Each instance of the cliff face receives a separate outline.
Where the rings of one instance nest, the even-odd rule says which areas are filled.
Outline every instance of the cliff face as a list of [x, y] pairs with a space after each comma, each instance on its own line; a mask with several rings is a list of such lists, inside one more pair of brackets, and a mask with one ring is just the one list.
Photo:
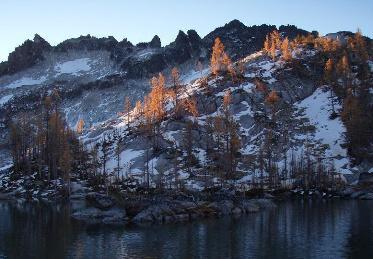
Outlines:
[[13, 52], [9, 54], [8, 61], [0, 63], [0, 76], [8, 74], [13, 74], [28, 68], [44, 60], [44, 53], [53, 50], [50, 44], [38, 35], [36, 34], [33, 40], [29, 40], [25, 41], [22, 45], [16, 48]]

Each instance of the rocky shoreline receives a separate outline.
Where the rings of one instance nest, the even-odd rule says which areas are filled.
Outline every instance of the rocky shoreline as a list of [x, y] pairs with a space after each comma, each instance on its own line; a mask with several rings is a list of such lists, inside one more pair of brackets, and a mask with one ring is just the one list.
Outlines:
[[143, 225], [156, 223], [157, 224], [176, 222], [185, 222], [205, 218], [213, 218], [230, 215], [239, 215], [258, 212], [265, 209], [275, 208], [276, 204], [273, 200], [264, 198], [248, 199], [235, 200], [227, 199], [216, 201], [196, 201], [172, 199], [166, 198], [160, 201], [152, 201], [152, 199], [135, 203], [131, 202], [125, 203], [120, 206], [114, 202], [110, 202], [111, 197], [99, 194], [90, 194], [88, 200], [89, 207], [77, 209], [72, 215], [73, 218], [88, 223], [115, 224], [125, 225], [130, 224]]
[[316, 190], [310, 190], [306, 191], [302, 190], [280, 191], [267, 192], [247, 197], [233, 193], [216, 193], [207, 196], [200, 193], [185, 193], [181, 192], [171, 194], [167, 193], [138, 195], [123, 199], [126, 196], [110, 195], [92, 191], [81, 183], [75, 185], [69, 198], [53, 200], [43, 199], [26, 199], [14, 193], [0, 193], [0, 200], [13, 200], [29, 202], [40, 202], [57, 203], [64, 201], [70, 203], [71, 207], [71, 217], [76, 220], [89, 224], [118, 225], [123, 226], [131, 224], [139, 225], [162, 224], [181, 222], [187, 222], [200, 219], [209, 218], [218, 218], [222, 216], [238, 216], [251, 213], [255, 213], [269, 209], [276, 208], [278, 201], [290, 199], [348, 199], [373, 200], [373, 188], [366, 188], [348, 187], [339, 192], [327, 193]]
[[275, 208], [277, 206], [272, 196], [267, 194], [262, 197], [249, 198], [235, 195], [231, 193], [216, 193], [207, 195], [199, 193], [167, 191], [160, 193], [131, 194], [128, 198], [124, 195], [112, 194], [108, 195], [104, 193], [96, 192], [85, 186], [85, 183], [74, 183], [70, 196], [65, 198], [60, 195], [53, 194], [46, 191], [51, 195], [48, 200], [46, 194], [35, 197], [28, 198], [17, 192], [0, 193], [0, 200], [4, 200], [20, 202], [58, 204], [70, 204], [71, 218], [89, 224], [118, 225], [125, 225], [134, 224], [138, 225], [159, 224], [178, 222], [184, 222], [207, 218], [217, 218], [223, 216], [232, 215], [237, 216], [245, 214], [254, 213], [267, 209]]
[[88, 193], [84, 201], [85, 206], [73, 209], [72, 218], [91, 224], [120, 225], [134, 224], [139, 225], [172, 223], [175, 222], [186, 222], [206, 218], [218, 218], [222, 216], [238, 216], [258, 212], [269, 209], [276, 208], [278, 201], [289, 199], [348, 199], [373, 200], [373, 189], [358, 190], [354, 188], [349, 187], [342, 191], [337, 193], [325, 193], [314, 190], [310, 191], [296, 190], [279, 192], [271, 194], [267, 193], [260, 195], [262, 197], [245, 197], [233, 195], [227, 195], [226, 199], [219, 195], [214, 195], [208, 199], [204, 199], [199, 195], [188, 197], [184, 194], [177, 197], [169, 197], [164, 195], [156, 196], [151, 196], [142, 200], [127, 200], [119, 203], [113, 197], [97, 193]]
[[280, 200], [293, 199], [348, 199], [373, 200], [373, 184], [371, 184], [371, 175], [369, 174], [356, 185], [348, 185], [337, 191], [323, 191], [314, 189], [306, 190], [301, 189], [285, 190], [261, 190], [244, 192], [238, 192], [234, 190], [222, 189], [196, 192], [186, 190], [178, 191], [165, 189], [161, 190], [153, 189], [149, 190], [138, 188], [132, 191], [118, 189], [107, 193], [103, 189], [99, 191], [95, 190], [84, 180], [74, 179], [70, 185], [70, 193], [67, 193], [62, 180], [57, 180], [52, 182], [36, 184], [35, 176], [31, 175], [14, 181], [8, 176], [3, 176], [0, 180], [0, 200], [12, 200], [30, 202], [40, 202], [58, 204], [65, 201], [71, 205], [71, 218], [89, 224], [122, 225], [134, 224], [138, 225], [171, 223], [172, 222], [184, 222], [206, 218], [215, 218], [228, 215], [237, 216], [269, 209], [276, 207], [276, 202]]

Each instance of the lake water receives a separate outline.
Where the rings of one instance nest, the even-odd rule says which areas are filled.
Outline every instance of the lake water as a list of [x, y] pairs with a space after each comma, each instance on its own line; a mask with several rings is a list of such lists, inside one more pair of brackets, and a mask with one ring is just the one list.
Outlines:
[[200, 220], [191, 223], [162, 225], [146, 227], [108, 227], [86, 226], [69, 218], [70, 206], [49, 207], [0, 202], [0, 258], [162, 258], [373, 258], [373, 201], [338, 200], [320, 201], [303, 200], [282, 202], [278, 208], [237, 218], [230, 217], [217, 219]]

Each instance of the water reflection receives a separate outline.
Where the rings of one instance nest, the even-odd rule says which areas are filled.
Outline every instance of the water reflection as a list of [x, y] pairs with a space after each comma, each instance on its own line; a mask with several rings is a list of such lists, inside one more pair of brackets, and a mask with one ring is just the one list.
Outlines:
[[348, 258], [373, 258], [373, 201], [298, 201], [285, 202], [276, 209], [237, 218], [226, 218], [215, 220], [206, 220], [185, 224], [161, 225], [141, 228], [137, 227], [120, 228], [112, 227], [85, 226], [69, 219], [70, 206], [20, 205], [12, 203], [0, 203], [0, 258], [189, 258]]

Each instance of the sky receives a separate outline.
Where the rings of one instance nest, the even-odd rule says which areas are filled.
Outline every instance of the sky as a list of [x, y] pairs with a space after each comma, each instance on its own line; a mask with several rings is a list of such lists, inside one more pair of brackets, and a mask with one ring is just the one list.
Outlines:
[[362, 29], [363, 34], [373, 38], [373, 0], [230, 0], [192, 0], [186, 1], [174, 0], [60, 0], [0, 0], [0, 61], [6, 60], [9, 53], [27, 39], [32, 39], [36, 32], [52, 45], [56, 45], [65, 39], [89, 34], [99, 37], [113, 36], [118, 40], [126, 38], [135, 44], [139, 42], [150, 41], [155, 34], [161, 37], [162, 45], [166, 45], [174, 40], [179, 30], [195, 29], [198, 33], [202, 37], [214, 29], [234, 19], [238, 19], [246, 25], [274, 24], [278, 26], [284, 24], [293, 24], [308, 31], [317, 30], [322, 34], [344, 30], [354, 31], [358, 28]]

